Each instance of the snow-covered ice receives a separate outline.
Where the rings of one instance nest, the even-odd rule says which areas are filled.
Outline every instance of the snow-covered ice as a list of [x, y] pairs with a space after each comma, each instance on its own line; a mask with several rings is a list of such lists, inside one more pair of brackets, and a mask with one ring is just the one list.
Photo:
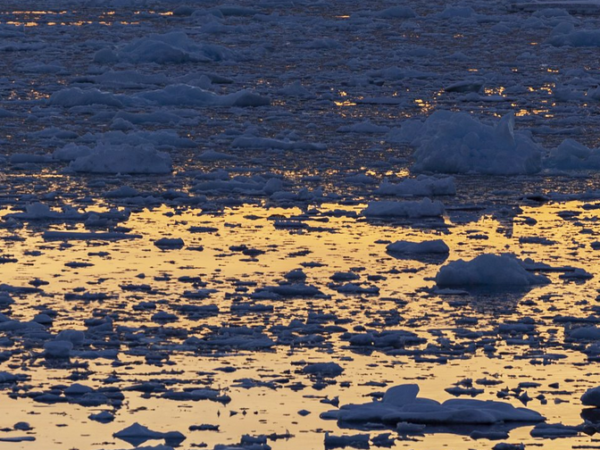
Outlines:
[[482, 254], [469, 261], [459, 260], [451, 262], [441, 268], [435, 278], [437, 285], [442, 287], [447, 286], [484, 286], [507, 287], [527, 287], [551, 282], [548, 278], [542, 275], [536, 275], [528, 271], [522, 261], [510, 254], [493, 255], [489, 254]]
[[411, 125], [404, 138], [416, 148], [414, 155], [415, 163], [412, 169], [417, 172], [460, 173], [475, 173], [497, 175], [529, 174], [538, 172], [541, 168], [542, 147], [537, 144], [524, 132], [514, 130], [515, 116], [510, 112], [492, 125], [482, 123], [468, 114], [445, 111], [436, 111], [419, 126]]

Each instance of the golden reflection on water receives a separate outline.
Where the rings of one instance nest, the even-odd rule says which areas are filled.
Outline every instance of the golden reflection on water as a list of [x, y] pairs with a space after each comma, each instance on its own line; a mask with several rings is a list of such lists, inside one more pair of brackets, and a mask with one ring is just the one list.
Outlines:
[[[116, 271], [120, 273], [131, 271], [130, 261], [136, 260], [135, 270], [150, 276], [165, 268], [173, 270], [168, 260], [177, 255], [179, 265], [210, 272], [218, 268], [233, 276], [242, 274], [254, 267], [278, 267], [272, 274], [274, 278], [296, 266], [301, 259], [287, 258], [282, 253], [295, 246], [311, 249], [309, 259], [326, 262], [332, 260], [337, 261], [333, 268], [342, 269], [336, 254], [356, 254], [359, 261], [375, 250], [380, 251], [383, 247], [373, 242], [383, 239], [400, 239], [404, 236], [422, 239], [439, 233], [433, 230], [423, 230], [385, 225], [377, 225], [347, 217], [328, 217], [324, 223], [321, 219], [306, 217], [306, 224], [317, 227], [316, 231], [291, 231], [274, 229], [269, 217], [274, 215], [288, 217], [301, 216], [304, 212], [297, 208], [275, 208], [263, 209], [253, 205], [229, 210], [224, 217], [207, 215], [198, 216], [192, 211], [181, 211], [173, 218], [168, 214], [169, 208], [147, 209], [133, 215], [124, 225], [143, 235], [141, 240], [103, 244], [119, 256], [110, 260], [97, 259], [92, 269], [80, 269], [83, 279], [92, 273], [99, 278]], [[3, 272], [24, 280], [36, 276], [40, 277], [55, 275], [52, 270], [62, 269], [59, 263], [79, 258], [86, 259], [89, 245], [80, 244], [62, 253], [60, 242], [43, 242], [34, 224], [28, 227], [30, 236], [25, 242], [7, 242], [12, 252], [19, 253], [30, 247], [44, 247], [46, 254], [38, 258], [28, 258], [34, 265], [21, 274], [18, 265], [6, 264]], [[497, 229], [499, 224], [493, 217], [484, 216], [468, 227], [484, 230], [489, 238], [476, 245], [492, 252], [503, 251], [514, 239], [535, 232], [531, 227], [518, 221], [510, 223], [512, 236], [508, 237]], [[555, 215], [563, 206], [552, 204], [537, 208], [524, 208], [524, 215], [533, 217], [541, 223], [557, 223], [562, 226], [544, 231], [560, 242], [573, 233], [572, 228], [567, 226]], [[217, 254], [227, 247], [249, 239], [258, 247], [273, 247], [256, 261], [247, 261], [243, 256], [222, 258]], [[152, 241], [166, 236], [182, 236], [187, 246], [204, 245], [204, 252], [188, 251], [156, 251]], [[463, 226], [453, 226], [451, 233], [443, 235], [443, 239], [455, 244], [464, 241]], [[220, 224], [218, 234], [195, 234], [188, 231], [189, 226], [207, 225], [215, 226]], [[549, 254], [544, 246], [532, 246], [535, 254], [544, 259], [553, 256], [555, 248]], [[467, 247], [455, 245], [453, 251], [460, 255], [474, 253]], [[63, 229], [84, 230], [82, 225], [64, 226], [56, 225], [50, 229]], [[325, 213], [340, 208], [335, 205], [324, 205], [320, 210]], [[359, 212], [365, 205], [350, 207], [351, 212]], [[411, 289], [428, 284], [418, 281]], [[586, 212], [581, 217], [594, 216], [594, 211]], [[328, 229], [323, 231], [317, 230], [322, 225]], [[10, 236], [12, 232], [4, 231], [4, 236]], [[66, 273], [73, 276], [69, 268]], [[2, 214], [11, 213], [5, 209]], [[94, 206], [92, 210], [102, 210]], [[327, 249], [328, 244], [335, 248]]]
[[[334, 296], [330, 299], [289, 300], [272, 302], [275, 313], [242, 318], [242, 324], [288, 323], [292, 318], [305, 319], [308, 309], [334, 313], [337, 317], [352, 319], [351, 325], [366, 325], [379, 311], [399, 308], [385, 298], [403, 299], [409, 303], [399, 311], [402, 316], [426, 321], [409, 329], [433, 343], [431, 332], [453, 334], [455, 315], [480, 318], [472, 330], [487, 330], [496, 323], [527, 315], [549, 314], [521, 304], [514, 304], [515, 316], [493, 316], [490, 306], [466, 299], [462, 308], [448, 307], [447, 299], [418, 293], [429, 285], [439, 266], [389, 257], [380, 241], [442, 239], [451, 247], [450, 259], [471, 258], [483, 252], [496, 253], [510, 251], [556, 265], [582, 266], [582, 245], [595, 237], [573, 231], [580, 226], [557, 217], [559, 211], [581, 209], [581, 202], [522, 208], [524, 212], [516, 219], [486, 215], [470, 223], [452, 222], [453, 212], [447, 219], [448, 230], [370, 223], [364, 220], [326, 214], [341, 209], [340, 205], [321, 205], [319, 216], [304, 218], [315, 231], [275, 229], [271, 217], [298, 217], [305, 212], [298, 208], [262, 208], [254, 205], [225, 210], [223, 215], [200, 214], [192, 209], [174, 212], [166, 206], [134, 213], [124, 225], [144, 238], [112, 243], [72, 241], [67, 248], [59, 241], [43, 242], [39, 227], [30, 223], [24, 231], [0, 231], [0, 237], [23, 236], [25, 241], [5, 240], [5, 251], [20, 260], [18, 264], [3, 264], [3, 279], [14, 285], [25, 285], [34, 278], [50, 281], [45, 296], [19, 299], [22, 305], [14, 310], [21, 319], [30, 319], [37, 311], [26, 304], [42, 303], [59, 311], [55, 328], [80, 328], [93, 309], [119, 312], [119, 326], [158, 327], [148, 319], [151, 313], [131, 311], [131, 305], [143, 299], [167, 299], [160, 309], [169, 311], [169, 303], [177, 304], [186, 286], [174, 281], [181, 275], [199, 276], [218, 292], [200, 303], [218, 305], [222, 313], [196, 322], [183, 317], [172, 325], [190, 330], [190, 336], [203, 337], [208, 331], [205, 326], [236, 322], [227, 313], [233, 291], [227, 280], [240, 279], [271, 285], [303, 261], [325, 264], [319, 268], [305, 268], [309, 283]], [[136, 421], [159, 431], [180, 430], [189, 437], [185, 444], [202, 441], [210, 445], [238, 442], [240, 434], [294, 433], [294, 440], [272, 442], [273, 449], [299, 448], [322, 449], [323, 435], [314, 430], [328, 430], [341, 435], [335, 423], [319, 420], [319, 413], [332, 408], [310, 397], [316, 395], [340, 396], [340, 404], [368, 401], [366, 395], [378, 389], [360, 384], [375, 380], [395, 384], [418, 381], [422, 396], [442, 400], [449, 398], [444, 389], [465, 377], [497, 376], [511, 389], [521, 381], [540, 380], [544, 386], [572, 378], [577, 385], [568, 384], [573, 399], [593, 381], [586, 374], [591, 370], [581, 353], [554, 349], [548, 351], [568, 354], [568, 360], [548, 365], [531, 365], [522, 348], [499, 343], [495, 358], [480, 353], [469, 359], [453, 359], [443, 366], [429, 363], [415, 364], [410, 358], [389, 356], [376, 352], [368, 356], [344, 349], [341, 343], [332, 338], [333, 352], [299, 347], [291, 352], [285, 347], [259, 354], [244, 352], [216, 357], [180, 353], [171, 355], [176, 365], [164, 368], [184, 371], [177, 389], [195, 385], [198, 371], [212, 371], [228, 362], [239, 369], [233, 373], [219, 373], [213, 386], [226, 390], [233, 400], [228, 406], [209, 402], [180, 402], [141, 397], [138, 393], [126, 392], [128, 406], [117, 413], [117, 421], [104, 426], [84, 419], [98, 409], [62, 404], [44, 407], [25, 399], [0, 401], [0, 415], [37, 424], [37, 444], [51, 450], [69, 445], [85, 449]], [[334, 384], [321, 392], [308, 388], [303, 391], [229, 388], [239, 378], [278, 377], [294, 368], [291, 362], [298, 361], [338, 361], [346, 370], [338, 381], [351, 381], [349, 390]], [[174, 377], [125, 353], [125, 347], [118, 358], [126, 365], [115, 367], [105, 360], [90, 360], [93, 377], [84, 383], [100, 387], [99, 381], [115, 371], [124, 381], [124, 386], [141, 381]], [[375, 284], [381, 288], [381, 297], [341, 296], [325, 288], [333, 271], [347, 271], [354, 267], [365, 267], [365, 274], [385, 276]], [[551, 305], [562, 315], [579, 311], [572, 299], [594, 299], [596, 283], [559, 286], [558, 275], [550, 274], [555, 284], [535, 289], [522, 298], [538, 301], [543, 295], [558, 294]], [[551, 393], [547, 406], [535, 400], [528, 406], [548, 416], [548, 422], [580, 423], [581, 406], [575, 401], [556, 407]], [[394, 448], [472, 448], [473, 442], [455, 434], [435, 434], [410, 443], [399, 441]], [[80, 311], [81, 302], [66, 302], [62, 296], [76, 287], [117, 295], [118, 299], [87, 303]], [[48, 386], [62, 382], [66, 371], [33, 369], [31, 384]], [[121, 291], [120, 284], [154, 284], [162, 293], [159, 297]], [[186, 247], [181, 250], [160, 251], [152, 242], [161, 237], [183, 237]], [[518, 243], [518, 237], [534, 235], [540, 230], [557, 244], [550, 246]], [[229, 246], [243, 244], [267, 251], [254, 260], [229, 250]], [[220, 433], [187, 432], [187, 424], [219, 423]], [[590, 441], [586, 436], [552, 443], [551, 448], [560, 450]], [[511, 432], [511, 441], [540, 442], [529, 438], [529, 426]], [[595, 211], [582, 211], [579, 220], [595, 229]], [[218, 227], [217, 233], [189, 233], [190, 226]], [[64, 265], [71, 261], [92, 262], [94, 266], [73, 269]], [[555, 325], [538, 325], [539, 336], [550, 336]], [[479, 399], [495, 399], [496, 389], [488, 389]], [[56, 226], [51, 229], [82, 230], [81, 225]], [[600, 266], [591, 264], [585, 268], [600, 277]], [[519, 217], [531, 217], [539, 223], [533, 228]], [[298, 410], [307, 408], [312, 414], [299, 420]], [[26, 256], [26, 250], [39, 249], [41, 256]], [[62, 423], [70, 425], [57, 434], [52, 429]], [[364, 206], [342, 207], [356, 213]], [[117, 442], [104, 448], [123, 448]], [[168, 274], [172, 281], [156, 281]], [[418, 269], [416, 274], [401, 269]], [[204, 251], [191, 250], [202, 245]]]
[[[336, 100], [335, 99], [334, 104], [339, 107], [344, 107], [357, 106], [357, 103], [353, 101], [349, 100]], [[339, 91], [337, 94], [339, 97], [344, 98], [348, 97], [348, 93], [345, 91]]]
[[415, 99], [414, 102], [420, 110], [421, 114], [428, 114], [432, 112], [435, 108], [434, 104], [426, 100], [422, 99]]
[[11, 90], [8, 97], [9, 100], [40, 100], [49, 98], [50, 96], [49, 94], [38, 91], [34, 89], [31, 89], [24, 94], [16, 90]]
[[540, 90], [545, 91], [549, 94], [552, 95], [554, 90], [556, 86], [555, 83], [545, 83], [544, 85], [540, 87]]
[[65, 14], [68, 12], [65, 10], [54, 11], [34, 10], [13, 10], [15, 11], [10, 11], [10, 14], [21, 15], [38, 15], [57, 14]]
[[11, 21], [9, 21], [5, 22], [9, 25], [17, 26], [32, 27], [37, 27], [39, 24], [37, 22], [31, 21], [27, 22]]
[[[515, 116], [518, 117], [533, 115], [541, 115], [546, 118], [550, 118], [554, 117], [554, 115], [549, 113], [551, 111], [548, 109], [532, 109], [520, 108], [519, 110], [515, 112]], [[519, 106], [516, 104], [515, 104], [510, 105], [516, 108]]]
[[402, 178], [409, 177], [410, 173], [410, 169], [406, 168], [404, 168], [398, 171], [393, 172], [389, 173], [392, 174], [399, 178]]
[[334, 104], [339, 107], [344, 107], [355, 106], [358, 104], [349, 100], [344, 100], [346, 101], [334, 101]]
[[[108, 20], [84, 20], [62, 21], [53, 20], [46, 22], [47, 17], [58, 18], [55, 16], [63, 16], [69, 13], [65, 10], [54, 11], [34, 10], [20, 10], [18, 11], [0, 11], [0, 19], [3, 17], [23, 16], [23, 20], [8, 20], [4, 23], [8, 25], [28, 27], [49, 26], [83, 26], [93, 24], [99, 24], [105, 26], [113, 26], [118, 12], [111, 10], [106, 11], [98, 14], [98, 18]], [[124, 25], [138, 25], [140, 21], [119, 20], [119, 24]], [[160, 12], [159, 15], [164, 16], [172, 16], [173, 12]], [[140, 14], [142, 11], [137, 11], [133, 14]]]
[[503, 86], [498, 86], [500, 87], [488, 88], [484, 88], [484, 93], [487, 95], [500, 95], [502, 96], [506, 88]]

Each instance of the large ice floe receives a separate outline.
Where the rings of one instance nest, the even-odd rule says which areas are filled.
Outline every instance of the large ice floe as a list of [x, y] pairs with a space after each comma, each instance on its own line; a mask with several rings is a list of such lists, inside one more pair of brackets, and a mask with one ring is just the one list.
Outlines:
[[514, 130], [514, 116], [511, 112], [491, 125], [481, 122], [468, 113], [458, 113], [440, 110], [435, 112], [423, 122], [412, 122], [402, 125], [401, 138], [415, 147], [413, 171], [418, 172], [463, 173], [473, 173], [499, 175], [529, 174], [539, 172], [541, 168], [542, 147], [535, 143], [530, 135], [524, 132]]
[[459, 260], [451, 262], [440, 269], [435, 278], [437, 285], [441, 287], [456, 286], [472, 287], [477, 286], [504, 287], [527, 287], [550, 283], [549, 279], [542, 275], [536, 275], [528, 271], [522, 261], [510, 254], [495, 255], [491, 254], [482, 254], [469, 261]]
[[75, 149], [71, 149], [70, 157], [76, 156], [68, 167], [75, 172], [125, 174], [166, 174], [172, 172], [172, 165], [170, 156], [166, 153], [161, 152], [150, 146], [138, 145], [140, 146], [100, 144], [91, 149], [84, 146], [80, 148], [80, 156], [77, 156]]
[[507, 402], [452, 399], [441, 403], [432, 399], [418, 398], [419, 386], [415, 384], [405, 384], [389, 388], [385, 393], [381, 401], [373, 401], [368, 403], [343, 405], [337, 410], [332, 410], [321, 414], [321, 418], [337, 420], [342, 425], [368, 428], [377, 424], [383, 424], [401, 430], [404, 424], [423, 424], [427, 427], [418, 429], [418, 432], [427, 432], [429, 426], [487, 426], [496, 424], [519, 423], [524, 425], [542, 422], [546, 419], [535, 411], [525, 408], [516, 408]]
[[224, 95], [219, 95], [207, 90], [198, 87], [182, 84], [168, 86], [162, 89], [140, 93], [138, 97], [145, 100], [149, 103], [164, 106], [178, 106], [182, 107], [197, 106], [243, 107], [262, 106], [266, 106], [270, 104], [270, 100], [267, 98], [246, 90]]
[[213, 44], [198, 44], [190, 39], [186, 33], [179, 31], [175, 31], [164, 34], [152, 34], [146, 37], [137, 39], [114, 50], [107, 48], [99, 50], [94, 56], [94, 62], [101, 64], [123, 63], [123, 62], [136, 64], [145, 63], [168, 64], [178, 64], [190, 62], [206, 62], [217, 61], [232, 58], [234, 53], [224, 47]]

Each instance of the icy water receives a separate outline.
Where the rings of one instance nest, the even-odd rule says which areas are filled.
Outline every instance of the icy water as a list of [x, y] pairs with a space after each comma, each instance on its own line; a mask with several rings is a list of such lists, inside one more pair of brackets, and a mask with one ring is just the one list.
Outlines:
[[[599, 449], [600, 395], [584, 402], [581, 395], [600, 385], [599, 224], [600, 194], [598, 132], [600, 8], [570, 1], [552, 5], [507, 2], [277, 1], [227, 3], [165, 0], [6, 1], [0, 5], [0, 274], [0, 448], [28, 449], [231, 448], [249, 450], [347, 448], [443, 449]], [[390, 243], [443, 240], [427, 250], [394, 251]], [[438, 403], [454, 398], [501, 402]]]

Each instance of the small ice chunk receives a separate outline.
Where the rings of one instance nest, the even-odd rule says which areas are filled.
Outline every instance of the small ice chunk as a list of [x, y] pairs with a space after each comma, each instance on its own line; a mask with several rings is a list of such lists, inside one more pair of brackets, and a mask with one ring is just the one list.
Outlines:
[[329, 449], [351, 447], [355, 448], [364, 449], [369, 449], [370, 434], [360, 434], [354, 435], [338, 436], [332, 435], [327, 432], [325, 435], [325, 448]]
[[401, 202], [391, 201], [375, 201], [369, 202], [368, 206], [360, 213], [367, 217], [406, 217], [410, 218], [429, 217], [441, 217], [444, 213], [444, 205], [438, 201], [431, 201], [428, 197], [418, 201], [405, 201]]
[[338, 364], [333, 362], [327, 363], [313, 363], [308, 365], [303, 368], [303, 374], [313, 375], [319, 377], [334, 377], [338, 376], [342, 374], [344, 369]]
[[70, 352], [73, 348], [73, 343], [69, 341], [49, 341], [44, 344], [44, 356], [47, 358], [61, 358], [59, 359], [69, 358]]
[[400, 240], [388, 245], [386, 249], [389, 253], [412, 254], [449, 254], [449, 248], [443, 240], [437, 240], [418, 242], [413, 242]]
[[64, 390], [64, 394], [67, 396], [78, 396], [93, 392], [93, 390], [91, 387], [83, 385], [78, 383], [75, 383], [70, 386]]
[[550, 438], [552, 439], [560, 437], [571, 437], [579, 435], [579, 429], [576, 427], [566, 426], [562, 424], [558, 423], [556, 424], [540, 423], [533, 428], [530, 433], [532, 437]]
[[516, 444], [504, 443], [500, 443], [495, 445], [492, 449], [493, 450], [525, 450], [525, 448], [524, 444]]
[[79, 345], [84, 341], [85, 335], [83, 331], [77, 330], [66, 329], [59, 332], [55, 339], [58, 341], [68, 341], [75, 345]]
[[139, 438], [154, 439], [158, 439], [162, 437], [162, 433], [150, 430], [150, 429], [136, 422], [128, 427], [120, 431], [113, 434], [114, 437], [123, 438]]
[[113, 414], [108, 411], [102, 411], [102, 412], [95, 414], [90, 414], [89, 419], [102, 423], [107, 423], [113, 421], [115, 417]]
[[414, 18], [417, 16], [413, 9], [408, 6], [402, 5], [397, 6], [393, 6], [375, 13], [376, 17], [384, 19], [409, 19]]
[[600, 387], [596, 387], [590, 389], [585, 392], [581, 398], [582, 404], [596, 407], [600, 407]]
[[32, 430], [34, 428], [27, 422], [17, 422], [13, 427], [15, 430], [26, 431]]
[[165, 439], [168, 445], [171, 442], [178, 444], [184, 440], [185, 440], [185, 436], [179, 432], [160, 432], [154, 431], [136, 422], [130, 426], [118, 432], [113, 434], [113, 436], [123, 440], [137, 447], [147, 440], [160, 439]]
[[8, 372], [2, 371], [0, 371], [0, 384], [12, 383], [17, 382], [19, 378], [15, 375]]
[[184, 242], [182, 238], [162, 238], [155, 241], [154, 245], [162, 249], [178, 249], [183, 248], [184, 244]]

